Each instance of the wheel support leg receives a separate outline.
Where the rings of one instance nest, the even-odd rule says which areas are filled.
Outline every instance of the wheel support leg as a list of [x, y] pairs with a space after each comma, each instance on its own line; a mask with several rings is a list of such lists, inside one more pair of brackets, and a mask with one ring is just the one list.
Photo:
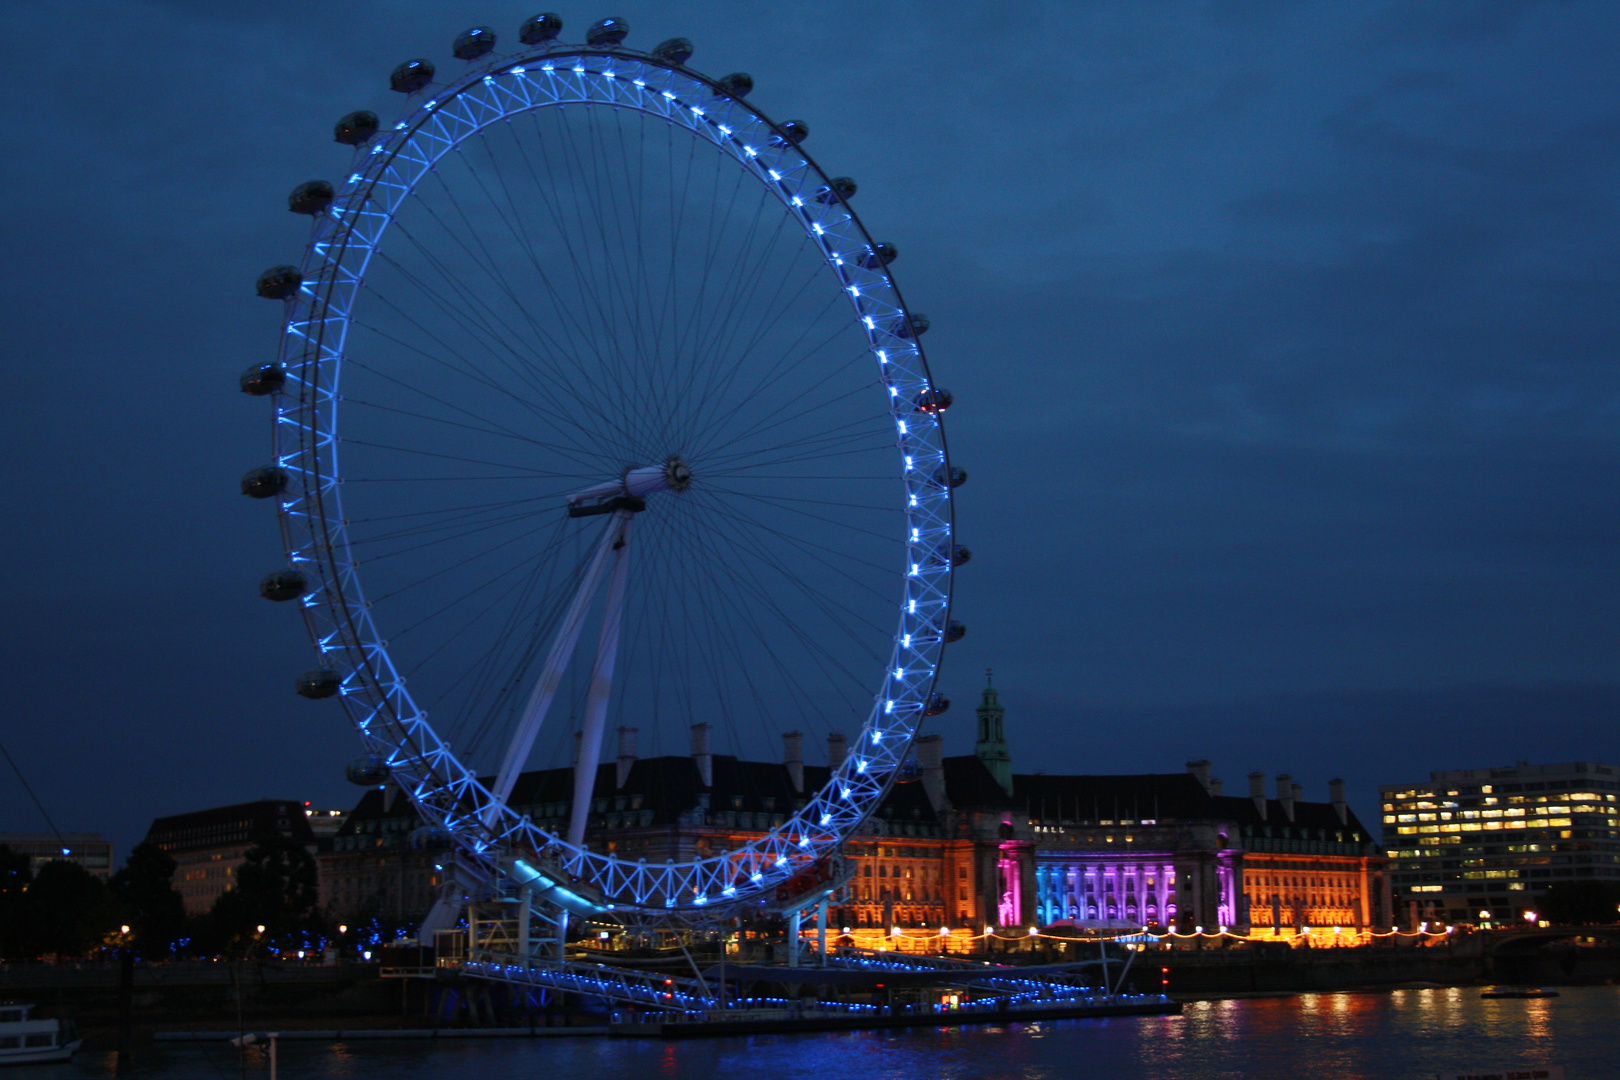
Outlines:
[[485, 812], [484, 826], [492, 827], [506, 802], [531, 750], [572, 655], [592, 600], [605, 567], [632, 515], [627, 510], [614, 513], [595, 552], [525, 707], [512, 742], [509, 746], [491, 793], [494, 799]]
[[583, 726], [579, 757], [575, 770], [574, 789], [568, 836], [568, 844], [577, 849], [583, 844], [594, 789], [620, 634], [628, 564], [628, 544], [631, 516], [622, 510], [623, 520], [618, 539], [613, 548], [613, 565]]

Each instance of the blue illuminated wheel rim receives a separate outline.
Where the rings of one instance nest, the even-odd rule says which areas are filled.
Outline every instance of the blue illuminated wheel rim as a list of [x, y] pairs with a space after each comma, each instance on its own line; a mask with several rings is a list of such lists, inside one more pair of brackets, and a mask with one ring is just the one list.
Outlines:
[[[774, 123], [726, 85], [638, 51], [553, 44], [424, 90], [425, 103], [359, 148], [352, 170], [316, 223], [288, 307], [279, 359], [287, 378], [276, 395], [276, 462], [291, 478], [279, 504], [291, 569], [308, 581], [299, 602], [323, 664], [340, 678], [339, 698], [367, 744], [426, 817], [486, 871], [514, 854], [541, 860], [598, 891], [604, 906], [626, 917], [716, 917], [779, 895], [784, 883], [827, 861], [882, 801], [931, 703], [951, 610], [953, 475], [919, 332], [876, 245], [847, 204], [847, 190], [801, 150], [797, 130]], [[864, 673], [859, 733], [843, 763], [760, 841], [679, 861], [654, 862], [568, 845], [558, 828], [495, 799], [463, 745], [481, 738], [535, 667], [545, 618], [511, 600], [489, 650], [433, 667], [485, 625], [472, 616], [523, 592], [558, 592], [578, 547], [557, 494], [691, 452], [692, 492], [664, 493], [645, 549], [667, 537], [666, 577], [689, 576], [692, 601], [644, 599], [640, 627], [665, 626], [666, 640], [634, 654], [639, 708], [679, 713], [681, 690], [704, 700], [679, 720], [779, 709], [778, 728], [800, 714], [825, 714], [819, 687], [844, 679], [839, 630], [880, 659]], [[866, 573], [882, 574], [892, 626], [878, 642], [836, 590], [868, 593]], [[666, 213], [651, 201], [678, 189], [681, 168], [711, 188], [708, 225], [685, 230], [686, 203]], [[487, 549], [546, 552], [479, 584], [471, 576]], [[881, 514], [883, 557], [848, 556], [832, 538], [873, 533], [865, 514]], [[503, 439], [548, 462], [576, 461], [579, 475], [485, 457]], [[456, 751], [428, 719], [425, 685], [463, 727]], [[883, 499], [822, 498], [817, 484], [857, 481]], [[826, 341], [857, 341], [865, 374], [811, 332], [826, 323]], [[845, 459], [867, 463], [883, 453], [884, 476], [836, 476]], [[804, 283], [763, 270], [779, 250], [784, 265], [815, 264]], [[481, 484], [533, 487], [480, 504]], [[408, 620], [388, 621], [404, 594], [422, 598]], [[513, 242], [522, 258], [488, 253], [494, 242]], [[549, 229], [528, 212], [553, 199]], [[648, 675], [673, 649], [672, 674]], [[643, 597], [659, 584], [649, 555]], [[471, 584], [434, 593], [455, 572]], [[427, 462], [411, 475], [396, 463]]]

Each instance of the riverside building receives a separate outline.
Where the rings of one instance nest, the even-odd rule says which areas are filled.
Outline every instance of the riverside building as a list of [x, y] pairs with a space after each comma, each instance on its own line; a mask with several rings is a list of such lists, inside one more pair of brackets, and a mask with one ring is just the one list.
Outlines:
[[1384, 842], [1390, 853], [1394, 882], [1405, 920], [1454, 923], [1510, 922], [1535, 909], [1535, 894], [1551, 885], [1581, 880], [1620, 881], [1620, 779], [1614, 767], [1588, 762], [1542, 765], [1521, 762], [1511, 767], [1431, 772], [1428, 783], [1381, 785]]
[[[1342, 783], [1332, 782], [1328, 802], [1310, 802], [1287, 774], [1277, 778], [1276, 798], [1267, 797], [1261, 774], [1252, 774], [1248, 796], [1224, 796], [1206, 761], [1192, 762], [1185, 773], [1116, 776], [1015, 773], [997, 689], [987, 684], [977, 709], [978, 735], [973, 754], [945, 757], [940, 735], [923, 736], [884, 802], [842, 852], [851, 875], [830, 900], [829, 924], [862, 945], [876, 945], [897, 928], [977, 934], [984, 929], [1058, 926], [1139, 931], [1145, 925], [1185, 932], [1226, 930], [1287, 939], [1385, 927], [1392, 913], [1383, 852], [1344, 801]], [[845, 735], [828, 736], [826, 765], [806, 763], [803, 735], [786, 733], [781, 761], [748, 761], [711, 751], [708, 724], [696, 724], [689, 756], [638, 757], [635, 728], [619, 728], [617, 756], [598, 767], [585, 837], [593, 847], [633, 859], [684, 861], [735, 850], [782, 824], [820, 789], [848, 753]], [[448, 840], [426, 827], [396, 786], [373, 784], [319, 857], [323, 903], [333, 921], [351, 923], [373, 916], [409, 921], [423, 917], [444, 880]], [[558, 768], [523, 773], [510, 795], [510, 806], [553, 832], [567, 832], [575, 770]]]

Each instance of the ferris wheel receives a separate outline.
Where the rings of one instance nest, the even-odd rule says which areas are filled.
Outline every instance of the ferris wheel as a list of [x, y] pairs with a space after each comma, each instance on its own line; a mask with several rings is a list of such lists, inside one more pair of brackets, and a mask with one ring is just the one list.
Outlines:
[[[646, 53], [627, 48], [624, 19], [600, 20], [580, 45], [560, 42], [561, 19], [546, 13], [522, 24], [518, 51], [502, 54], [490, 27], [469, 29], [453, 45], [468, 70], [444, 82], [427, 59], [401, 64], [391, 82], [415, 107], [390, 127], [365, 110], [343, 116], [334, 137], [356, 151], [343, 181], [300, 184], [288, 207], [314, 218], [303, 260], [262, 274], [258, 294], [286, 303], [278, 359], [243, 374], [243, 391], [274, 397], [274, 460], [243, 478], [244, 493], [277, 500], [288, 563], [260, 582], [262, 596], [300, 606], [321, 662], [297, 681], [301, 695], [339, 699], [382, 768], [470, 860], [513, 877], [569, 911], [637, 918], [717, 916], [760, 901], [828, 859], [883, 800], [923, 719], [949, 704], [934, 690], [943, 646], [964, 632], [950, 617], [952, 571], [968, 557], [953, 537], [952, 493], [966, 475], [949, 463], [940, 417], [951, 396], [932, 382], [919, 340], [929, 321], [906, 307], [888, 266], [898, 251], [871, 238], [850, 208], [855, 182], [826, 174], [804, 151], [805, 122], [774, 122], [748, 102], [748, 75], [711, 79], [688, 68], [691, 42], [675, 38]], [[589, 817], [616, 803], [596, 782], [607, 730], [650, 750], [676, 752], [691, 728], [745, 759], [776, 734], [860, 732], [827, 779], [743, 845], [654, 860], [585, 834]], [[521, 795], [520, 775], [536, 761], [574, 765], [568, 796]]]

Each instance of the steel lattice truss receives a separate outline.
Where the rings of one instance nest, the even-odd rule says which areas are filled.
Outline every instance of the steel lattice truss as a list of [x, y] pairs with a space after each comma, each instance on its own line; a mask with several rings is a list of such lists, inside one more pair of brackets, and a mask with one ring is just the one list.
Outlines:
[[[933, 691], [948, 618], [954, 552], [948, 458], [939, 418], [914, 404], [933, 386], [901, 296], [882, 260], [866, 257], [874, 243], [823, 172], [776, 123], [711, 80], [634, 51], [556, 45], [515, 60], [504, 59], [454, 82], [363, 148], [327, 212], [317, 217], [297, 293], [289, 300], [281, 356], [287, 382], [277, 397], [276, 461], [293, 479], [282, 501], [283, 534], [292, 565], [310, 579], [302, 610], [325, 665], [342, 674], [341, 699], [366, 742], [427, 818], [494, 873], [504, 857], [519, 853], [596, 887], [624, 917], [719, 918], [746, 902], [754, 904], [834, 852], [877, 806], [904, 760]], [[887, 392], [904, 483], [907, 561], [893, 652], [858, 742], [826, 787], [780, 827], [744, 848], [686, 864], [649, 865], [573, 847], [498, 802], [428, 725], [373, 622], [351, 554], [339, 491], [340, 383], [351, 316], [370, 262], [401, 205], [443, 156], [481, 129], [520, 113], [576, 104], [639, 110], [712, 145], [780, 200], [817, 245], [845, 290]]]

